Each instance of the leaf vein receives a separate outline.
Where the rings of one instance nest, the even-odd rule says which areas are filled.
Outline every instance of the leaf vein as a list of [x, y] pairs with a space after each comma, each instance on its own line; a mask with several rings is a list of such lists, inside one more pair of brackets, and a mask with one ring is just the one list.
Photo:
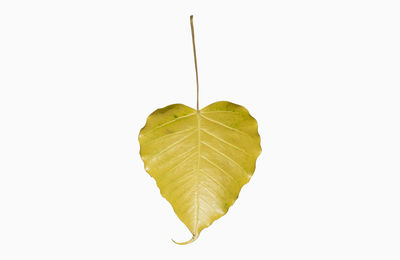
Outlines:
[[232, 111], [214, 110], [216, 111], [203, 111], [200, 113], [205, 114], [210, 114], [214, 113], [223, 112], [232, 113], [241, 114], [240, 112]]
[[211, 122], [215, 123], [228, 129], [235, 131], [239, 133], [241, 133], [245, 135], [250, 136], [249, 134], [240, 130], [236, 128], [231, 127], [225, 124], [218, 121], [205, 116], [201, 114], [200, 113], [201, 117], [202, 117], [207, 120]]
[[169, 169], [164, 173], [164, 178], [168, 176], [167, 174], [170, 173], [170, 172], [178, 167], [188, 160], [194, 155], [197, 153], [194, 153], [190, 154], [196, 147], [195, 145], [194, 147], [190, 149], [190, 150], [185, 153], [189, 154], [187, 156], [182, 158], [184, 160], [182, 160], [175, 165]]
[[216, 168], [222, 172], [230, 178], [240, 186], [240, 183], [232, 176], [220, 167], [206, 157], [202, 155], [202, 158], [208, 162]]
[[204, 132], [218, 140], [233, 147], [238, 150], [244, 153], [249, 156], [252, 156], [244, 150], [237, 146], [236, 146], [233, 144], [213, 134], [207, 131], [208, 130], [200, 129]]
[[163, 153], [167, 151], [173, 147], [180, 143], [192, 135], [194, 133], [190, 133], [192, 134], [189, 134], [180, 139], [163, 149], [159, 152], [157, 154], [153, 155], [153, 158], [155, 158]]
[[150, 133], [158, 129], [175, 122], [181, 119], [189, 117], [194, 115], [196, 113], [190, 113], [192, 114], [185, 115], [174, 119], [170, 121], [164, 123], [152, 129], [147, 133], [143, 135], [146, 136]]
[[199, 170], [202, 172], [214, 183], [221, 189], [226, 191], [232, 195], [233, 197], [233, 193], [228, 189], [227, 188], [227, 187], [223, 185], [219, 182], [207, 172], [203, 170]]
[[196, 129], [194, 128], [190, 128], [188, 129], [187, 129], [175, 132], [169, 134], [163, 135], [161, 137], [154, 139], [153, 139], [148, 142], [144, 143], [146, 145], [154, 143], [163, 139], [167, 137], [173, 136], [174, 135], [178, 135], [178, 134], [192, 130]]
[[240, 165], [229, 156], [224, 153], [220, 151], [216, 148], [208, 144], [209, 143], [201, 142], [205, 145], [219, 154], [223, 156], [232, 162], [239, 167], [242, 171], [246, 173], [247, 176], [247, 171]]

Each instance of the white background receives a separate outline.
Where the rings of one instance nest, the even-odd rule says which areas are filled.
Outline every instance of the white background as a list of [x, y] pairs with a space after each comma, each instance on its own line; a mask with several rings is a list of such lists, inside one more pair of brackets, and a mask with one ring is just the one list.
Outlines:
[[[0, 4], [0, 259], [218, 259], [400, 259], [400, 6], [398, 1], [369, 0], [301, 1], [127, 1], [34, 1], [2, 0]], [[159, 193], [154, 181], [145, 171], [139, 155], [138, 134], [148, 115], [156, 109], [176, 102], [195, 107], [195, 82], [189, 20], [189, 14], [194, 14], [200, 78], [200, 107], [222, 99], [244, 105], [258, 121], [263, 151], [257, 162], [256, 172], [228, 213], [204, 231], [196, 242], [187, 246], [174, 245], [170, 239], [184, 241], [191, 237], [190, 233], [174, 214], [170, 205]]]

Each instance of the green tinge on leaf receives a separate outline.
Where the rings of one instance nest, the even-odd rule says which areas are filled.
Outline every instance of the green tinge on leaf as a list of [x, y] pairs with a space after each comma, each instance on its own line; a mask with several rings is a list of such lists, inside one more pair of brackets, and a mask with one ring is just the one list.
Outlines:
[[221, 101], [212, 104], [198, 111], [182, 104], [174, 104], [154, 111], [148, 118], [146, 124], [141, 130], [139, 135], [140, 153], [146, 170], [156, 181], [162, 195], [169, 201], [178, 217], [188, 228], [194, 236], [189, 241], [177, 244], [185, 244], [190, 243], [197, 239], [201, 231], [226, 213], [231, 205], [235, 202], [243, 185], [249, 181], [255, 169], [256, 160], [261, 152], [260, 139], [256, 120], [250, 115], [246, 108], [226, 101]]

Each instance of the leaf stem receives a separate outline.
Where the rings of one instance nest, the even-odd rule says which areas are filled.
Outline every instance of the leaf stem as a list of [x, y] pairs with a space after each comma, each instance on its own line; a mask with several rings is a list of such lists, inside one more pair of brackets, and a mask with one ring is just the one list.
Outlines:
[[196, 54], [195, 39], [194, 30], [193, 19], [193, 15], [191, 15], [190, 18], [191, 31], [193, 47], [194, 60], [195, 66], [196, 77], [197, 95], [197, 112], [199, 112], [199, 84], [198, 75], [197, 58]]

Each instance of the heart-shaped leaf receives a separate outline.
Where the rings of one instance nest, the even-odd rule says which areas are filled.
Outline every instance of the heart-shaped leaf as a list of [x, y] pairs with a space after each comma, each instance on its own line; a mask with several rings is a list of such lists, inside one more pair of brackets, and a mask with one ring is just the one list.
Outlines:
[[155, 111], [148, 117], [147, 122], [140, 132], [139, 139], [141, 148], [140, 153], [145, 165], [145, 169], [156, 181], [161, 193], [171, 204], [176, 214], [192, 233], [194, 237], [186, 243], [194, 241], [203, 229], [209, 226], [212, 222], [225, 214], [238, 197], [240, 190], [250, 179], [255, 169], [255, 162], [261, 151], [259, 135], [257, 129], [257, 122], [244, 107], [228, 102], [223, 101], [214, 103], [199, 111], [181, 104], [174, 104]]
[[244, 107], [225, 101], [217, 102], [199, 110], [199, 89], [197, 63], [193, 23], [193, 16], [190, 16], [197, 86], [197, 110], [181, 104], [174, 104], [154, 111], [148, 118], [146, 124], [141, 130], [139, 136], [140, 154], [144, 162], [146, 171], [155, 179], [163, 197], [169, 201], [177, 215], [193, 234], [192, 238], [186, 242], [177, 244], [187, 244], [197, 239], [201, 231], [226, 213], [231, 205], [235, 202], [243, 185], [249, 181], [255, 169], [256, 160], [261, 151], [257, 122]]

